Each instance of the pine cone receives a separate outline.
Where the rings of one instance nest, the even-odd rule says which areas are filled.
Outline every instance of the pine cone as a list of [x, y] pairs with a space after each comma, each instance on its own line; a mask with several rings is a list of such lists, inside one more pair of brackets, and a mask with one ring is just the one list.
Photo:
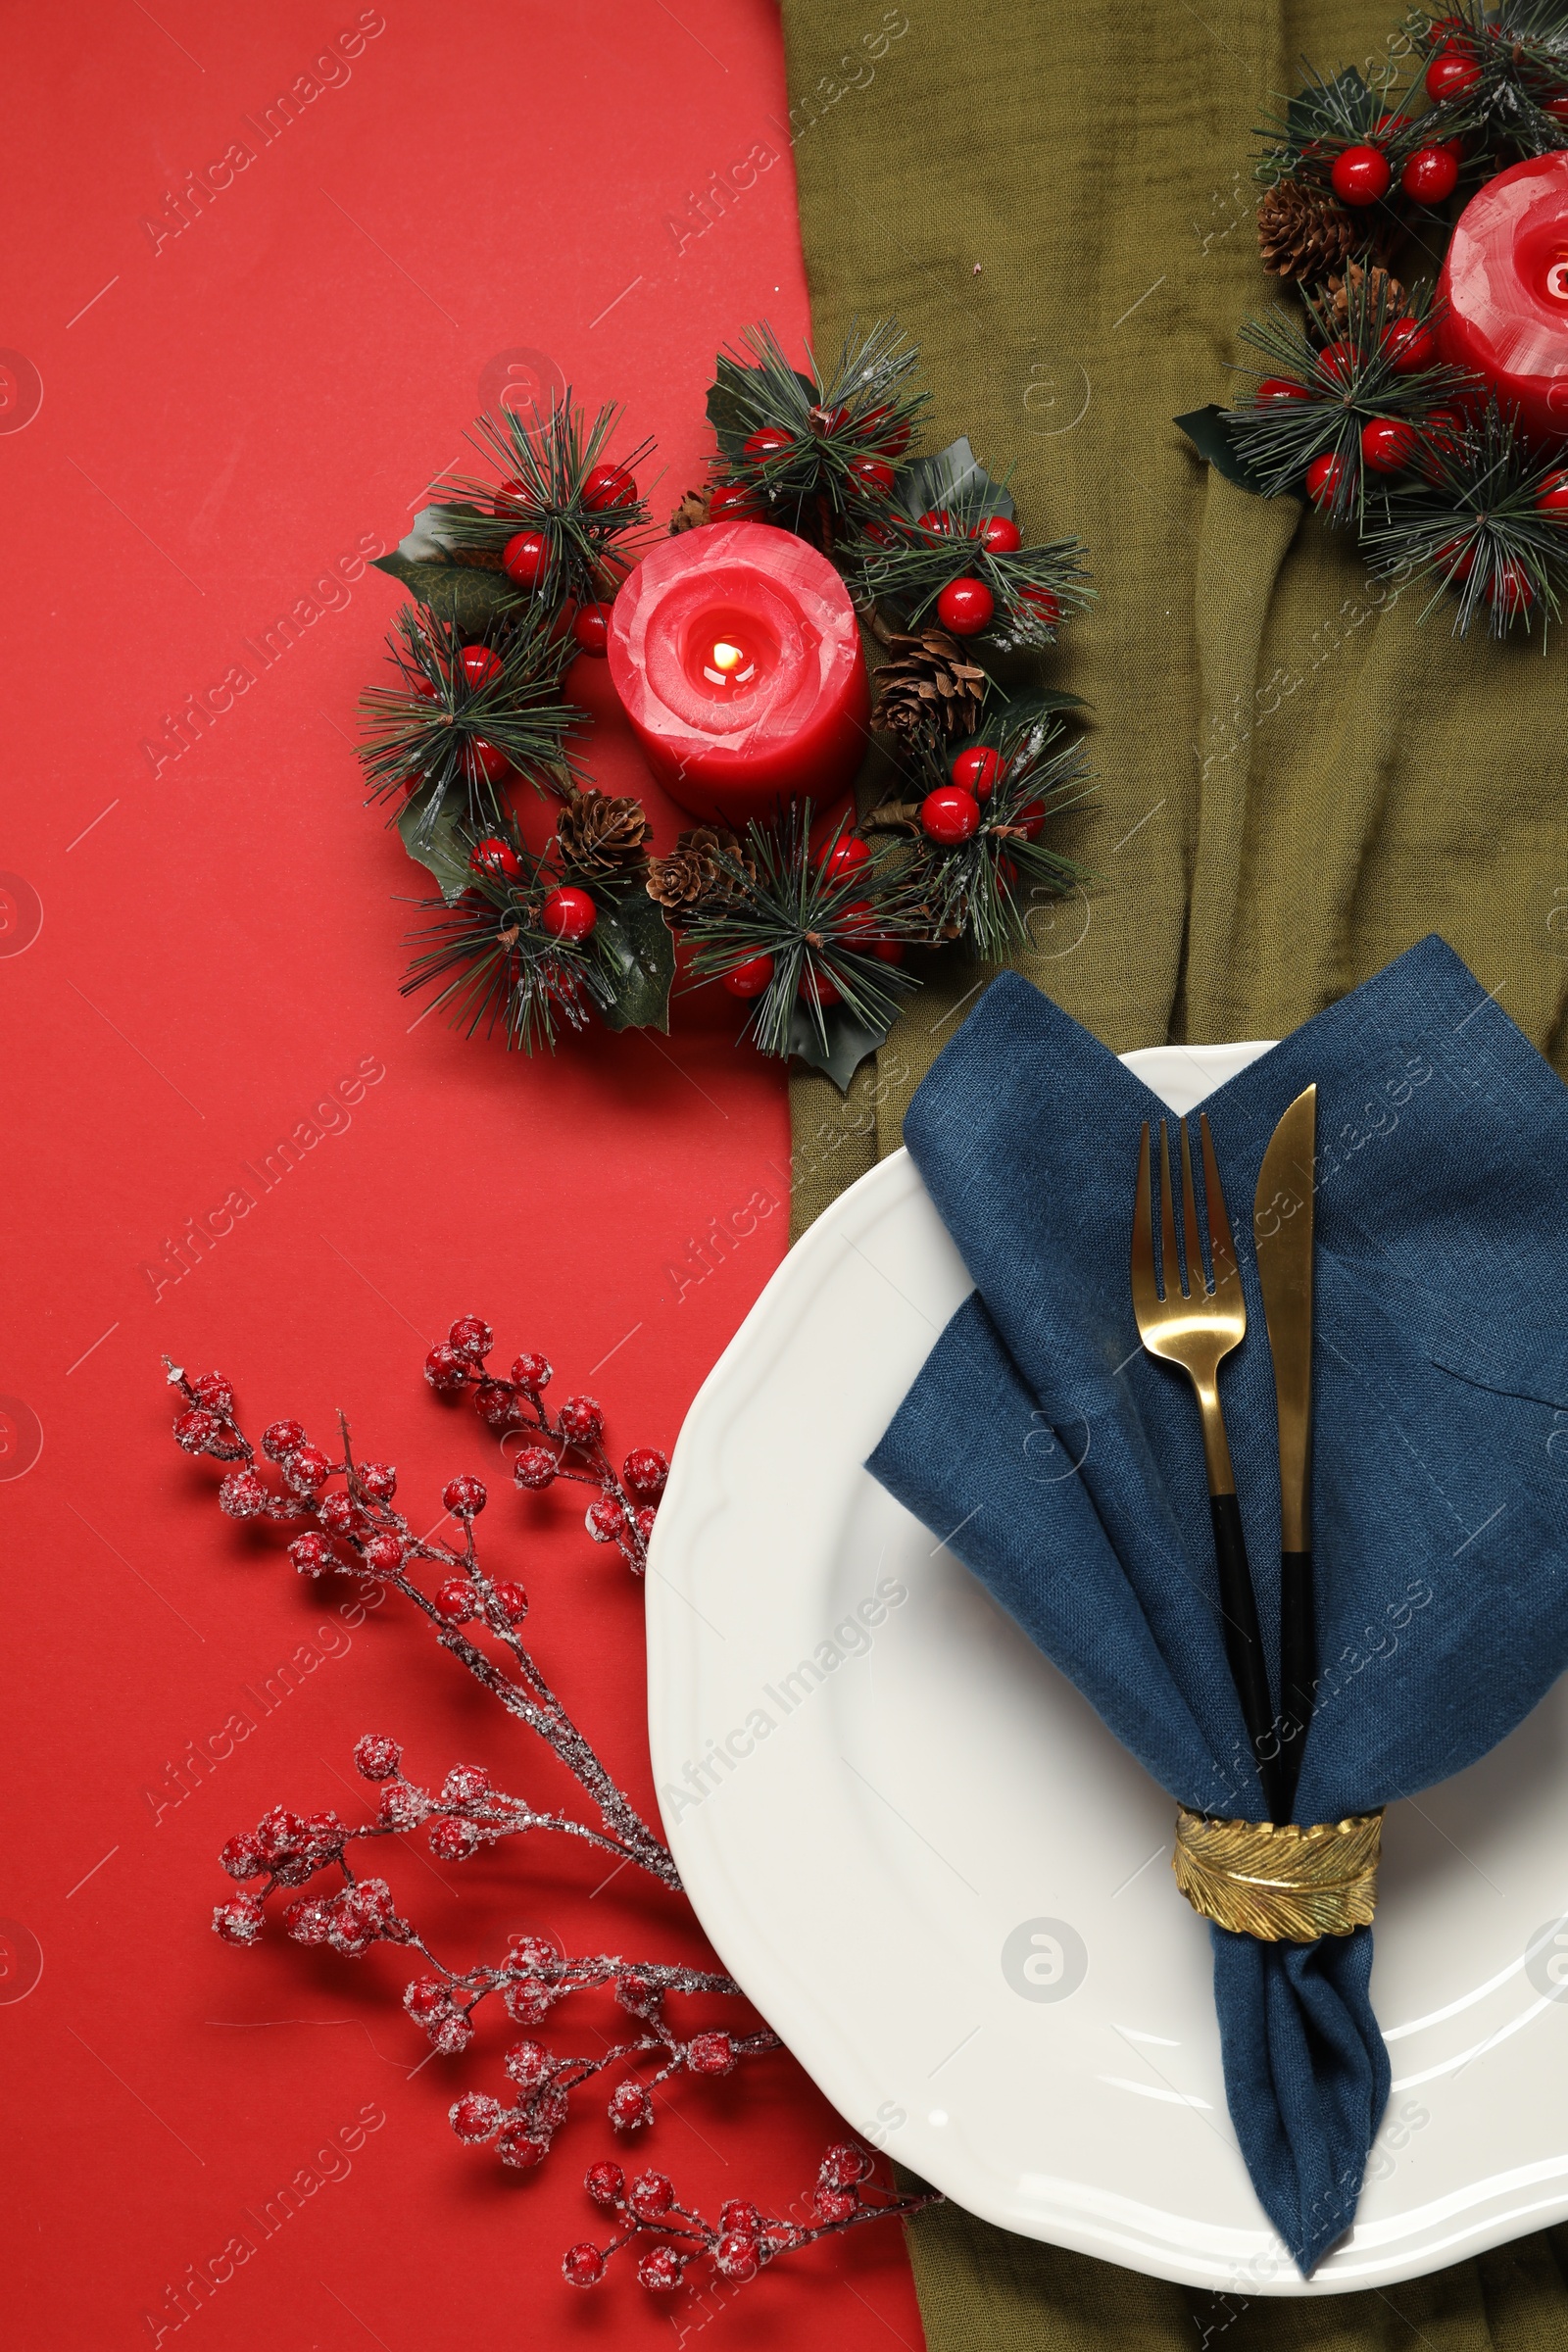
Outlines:
[[643, 863], [652, 829], [641, 803], [633, 797], [619, 798], [590, 789], [575, 794], [563, 805], [557, 823], [557, 839], [563, 862], [577, 872], [602, 874], [624, 872]]
[[1288, 282], [1313, 284], [1344, 269], [1349, 255], [1361, 241], [1361, 233], [1348, 211], [1326, 192], [1286, 178], [1264, 192], [1256, 216], [1260, 257], [1265, 269]]
[[685, 492], [669, 522], [669, 535], [675, 535], [708, 522], [710, 518], [709, 505], [709, 493], [707, 489], [692, 489]]
[[1380, 298], [1382, 306], [1381, 315], [1385, 320], [1403, 316], [1408, 308], [1408, 298], [1402, 285], [1383, 266], [1374, 264], [1369, 270], [1356, 263], [1348, 263], [1343, 275], [1332, 275], [1328, 282], [1334, 319], [1342, 327], [1348, 322], [1350, 299], [1364, 294], [1366, 316], [1374, 320], [1379, 315]]
[[893, 633], [886, 642], [892, 659], [875, 672], [876, 698], [871, 724], [905, 738], [912, 745], [937, 744], [958, 734], [972, 732], [979, 720], [986, 685], [986, 671], [965, 660], [956, 641], [933, 626], [911, 633]]
[[688, 916], [734, 901], [740, 894], [733, 874], [719, 860], [724, 858], [750, 874], [752, 867], [734, 834], [711, 827], [697, 827], [680, 833], [674, 850], [668, 857], [651, 860], [646, 884], [647, 894], [670, 915]]

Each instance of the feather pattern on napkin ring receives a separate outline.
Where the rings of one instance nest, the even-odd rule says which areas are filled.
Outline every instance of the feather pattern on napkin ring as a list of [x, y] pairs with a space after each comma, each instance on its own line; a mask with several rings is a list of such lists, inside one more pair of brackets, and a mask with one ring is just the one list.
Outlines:
[[1305, 1828], [1211, 1818], [1180, 1806], [1172, 1864], [1180, 1889], [1197, 1913], [1228, 1930], [1266, 1941], [1311, 1942], [1324, 1936], [1346, 1936], [1373, 1920], [1383, 1811]]

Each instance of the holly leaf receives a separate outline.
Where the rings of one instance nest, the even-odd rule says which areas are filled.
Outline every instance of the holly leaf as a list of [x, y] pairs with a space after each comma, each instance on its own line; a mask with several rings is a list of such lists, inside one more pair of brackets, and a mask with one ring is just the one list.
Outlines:
[[886, 1037], [897, 1012], [890, 1011], [886, 1020], [868, 1028], [842, 1004], [821, 1008], [821, 1029], [815, 1016], [798, 1003], [791, 1013], [787, 1041], [787, 1052], [829, 1076], [842, 1093], [846, 1094], [857, 1069], [867, 1057], [875, 1054]]
[[1239, 450], [1230, 433], [1227, 421], [1229, 411], [1211, 404], [1201, 409], [1176, 417], [1173, 421], [1191, 442], [1200, 457], [1225, 478], [1252, 494], [1265, 495], [1262, 479]]
[[[721, 354], [717, 362], [716, 377], [707, 393], [706, 410], [723, 456], [733, 463], [741, 459], [743, 442], [755, 428], [766, 406], [761, 397], [766, 372], [761, 367], [747, 367]], [[808, 405], [816, 402], [818, 396], [815, 384], [800, 370], [793, 370]]]
[[1015, 506], [1009, 492], [993, 478], [975, 457], [966, 435], [956, 440], [936, 455], [913, 462], [900, 478], [898, 494], [901, 503], [912, 517], [961, 502], [982, 514], [993, 514], [1015, 519]]
[[397, 819], [397, 828], [409, 856], [431, 873], [449, 905], [462, 897], [470, 883], [469, 855], [472, 839], [462, 823], [463, 811], [456, 804], [463, 796], [429, 785], [409, 799]]
[[503, 573], [478, 566], [406, 556], [401, 548], [375, 560], [375, 566], [401, 582], [419, 603], [466, 631], [482, 632], [503, 612], [522, 601], [514, 584]]
[[641, 891], [635, 891], [609, 907], [601, 907], [594, 934], [604, 959], [601, 975], [611, 993], [598, 996], [603, 1019], [612, 1030], [650, 1026], [667, 1034], [669, 995], [675, 971], [674, 941], [659, 906]]

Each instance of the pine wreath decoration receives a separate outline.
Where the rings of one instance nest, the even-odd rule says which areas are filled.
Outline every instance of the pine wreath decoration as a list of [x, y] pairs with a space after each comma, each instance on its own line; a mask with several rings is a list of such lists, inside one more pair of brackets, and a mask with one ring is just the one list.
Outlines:
[[1568, 551], [1568, 437], [1528, 379], [1550, 370], [1546, 358], [1522, 369], [1508, 391], [1534, 404], [1527, 416], [1479, 372], [1445, 360], [1487, 347], [1449, 335], [1437, 284], [1448, 233], [1464, 202], [1497, 172], [1568, 151], [1568, 0], [1459, 0], [1442, 19], [1413, 18], [1403, 29], [1410, 77], [1397, 94], [1398, 65], [1370, 81], [1351, 67], [1330, 77], [1309, 69], [1304, 84], [1260, 129], [1259, 260], [1301, 303], [1244, 321], [1239, 336], [1255, 356], [1250, 381], [1228, 410], [1214, 404], [1176, 419], [1201, 458], [1249, 492], [1305, 499], [1330, 525], [1351, 528], [1380, 575], [1423, 576], [1433, 587], [1423, 616], [1451, 596], [1456, 635], [1483, 621], [1494, 639], [1557, 620]]
[[[707, 406], [718, 447], [710, 481], [682, 497], [666, 528], [675, 533], [734, 514], [763, 519], [809, 542], [836, 565], [880, 655], [872, 718], [902, 772], [881, 808], [833, 818], [795, 802], [740, 836], [714, 824], [689, 827], [662, 854], [640, 799], [596, 791], [583, 760], [586, 714], [570, 698], [570, 662], [605, 652], [611, 602], [657, 529], [637, 478], [653, 445], [614, 457], [624, 420], [612, 406], [588, 415], [567, 394], [543, 413], [481, 417], [470, 437], [490, 475], [452, 473], [396, 551], [378, 562], [412, 595], [388, 641], [392, 678], [364, 693], [362, 760], [370, 799], [390, 804], [404, 847], [435, 881], [404, 984], [468, 1035], [493, 1033], [530, 1054], [590, 1023], [667, 1029], [680, 942], [692, 984], [722, 984], [743, 1008], [740, 1036], [769, 1054], [802, 1057], [845, 1086], [919, 981], [905, 952], [958, 941], [990, 956], [1021, 942], [1032, 901], [1074, 885], [1079, 869], [1040, 838], [1050, 819], [1084, 796], [1085, 755], [1064, 719], [1073, 698], [1040, 691], [1017, 703], [997, 672], [998, 658], [1040, 654], [1092, 596], [1082, 547], [1068, 536], [1026, 544], [1007, 486], [987, 473], [964, 437], [927, 457], [916, 446], [929, 404], [915, 349], [891, 319], [852, 333], [831, 366], [796, 368], [765, 322], [718, 357]], [[969, 748], [1001, 767], [963, 843], [945, 838], [946, 766]], [[525, 843], [513, 804], [520, 783], [555, 803], [554, 828], [542, 849]]]

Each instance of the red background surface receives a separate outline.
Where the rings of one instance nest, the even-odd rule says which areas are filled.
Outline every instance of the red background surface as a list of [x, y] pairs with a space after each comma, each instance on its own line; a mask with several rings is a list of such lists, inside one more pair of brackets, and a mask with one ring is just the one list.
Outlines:
[[[878, 2230], [813, 2253], [728, 2302], [649, 2297], [626, 2271], [587, 2297], [561, 2282], [560, 2249], [594, 2227], [580, 2174], [612, 2137], [590, 2094], [542, 2174], [520, 2180], [455, 2142], [443, 2115], [458, 2086], [499, 2087], [500, 2015], [466, 2061], [436, 2061], [393, 2004], [407, 1966], [300, 1952], [278, 1934], [239, 1955], [207, 1933], [220, 1839], [275, 1800], [349, 1810], [348, 1749], [365, 1728], [395, 1730], [426, 1781], [461, 1755], [539, 1799], [564, 1784], [396, 1606], [355, 1630], [177, 1804], [164, 1776], [333, 1613], [336, 1598], [216, 1512], [211, 1469], [173, 1451], [158, 1356], [229, 1372], [252, 1429], [288, 1410], [322, 1434], [342, 1401], [366, 1450], [395, 1459], [412, 1515], [462, 1466], [491, 1473], [491, 1560], [530, 1586], [541, 1659], [647, 1811], [640, 1593], [564, 1508], [516, 1496], [473, 1416], [444, 1412], [417, 1377], [424, 1346], [470, 1306], [607, 1398], [612, 1442], [672, 1444], [687, 1400], [782, 1252], [788, 1134], [778, 1068], [731, 1050], [731, 1009], [688, 1004], [668, 1044], [603, 1038], [533, 1065], [457, 1039], [397, 997], [413, 869], [362, 802], [349, 739], [398, 591], [366, 572], [264, 669], [244, 652], [363, 543], [397, 541], [432, 476], [458, 459], [487, 363], [518, 345], [547, 354], [586, 402], [624, 401], [626, 441], [658, 435], [657, 514], [699, 474], [702, 396], [714, 349], [762, 315], [792, 337], [806, 325], [777, 24], [763, 0], [476, 11], [386, 0], [383, 30], [268, 144], [249, 126], [360, 12], [285, 0], [260, 13], [184, 0], [105, 10], [76, 0], [9, 24], [9, 293], [0, 341], [24, 357], [0, 383], [11, 710], [0, 944], [8, 1093], [0, 1441], [9, 1673], [0, 2024], [9, 2071], [7, 2343], [95, 2347], [162, 2342], [437, 2351], [476, 2341], [795, 2343], [917, 2344], [919, 2326], [898, 2234]], [[388, 1875], [448, 1956], [496, 1955], [509, 1929], [546, 1930], [572, 1949], [701, 1957], [702, 1937], [669, 1900], [555, 1851], [507, 1848], [463, 1870], [394, 1855]], [[837, 2122], [782, 2056], [715, 2086], [677, 2087], [642, 2149], [695, 2198], [795, 2196]], [[177, 2328], [166, 2297], [368, 2106], [385, 2116], [349, 2162]], [[385, 1067], [341, 1127], [266, 1193], [244, 1175], [366, 1058]], [[741, 201], [678, 249], [665, 218], [760, 141], [777, 155]], [[158, 1295], [142, 1267], [241, 1184], [257, 1206]], [[760, 1190], [781, 1204], [705, 1279], [680, 1291], [665, 1269]], [[177, 758], [148, 757], [170, 714], [248, 662], [257, 681]], [[597, 668], [586, 665], [598, 780], [635, 788], [642, 770]], [[239, 139], [255, 158], [174, 235], [163, 200]], [[551, 2038], [588, 2050], [616, 2013], [578, 2002]]]

